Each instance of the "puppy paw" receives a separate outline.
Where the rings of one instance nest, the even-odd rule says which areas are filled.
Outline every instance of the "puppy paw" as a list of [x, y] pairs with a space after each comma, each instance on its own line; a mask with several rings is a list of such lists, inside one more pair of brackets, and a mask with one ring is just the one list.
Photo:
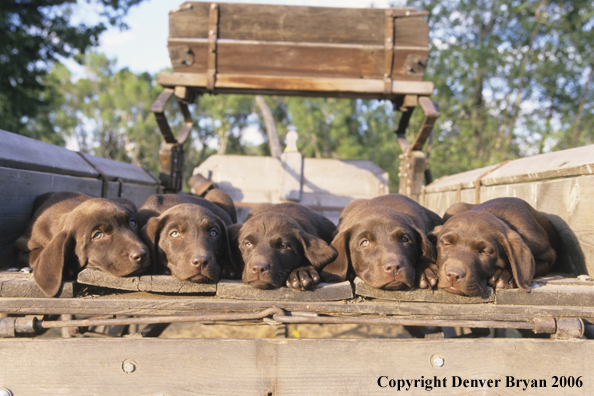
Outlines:
[[320, 283], [320, 277], [316, 269], [312, 265], [311, 266], [298, 268], [291, 272], [287, 279], [286, 283], [287, 287], [297, 290], [307, 290], [311, 289], [316, 285]]
[[417, 286], [422, 289], [432, 289], [437, 285], [438, 281], [438, 272], [439, 270], [437, 265], [433, 263], [429, 263], [425, 264], [422, 264], [418, 267], [417, 272], [418, 273]]
[[489, 285], [497, 289], [509, 289], [516, 288], [517, 286], [513, 277], [513, 275], [510, 271], [499, 268], [495, 272], [488, 281]]

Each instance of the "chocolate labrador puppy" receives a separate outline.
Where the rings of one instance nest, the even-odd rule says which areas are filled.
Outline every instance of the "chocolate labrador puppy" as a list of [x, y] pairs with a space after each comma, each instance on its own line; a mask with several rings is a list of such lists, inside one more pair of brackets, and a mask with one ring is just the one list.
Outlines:
[[33, 269], [34, 281], [47, 296], [55, 296], [61, 287], [62, 277], [71, 277], [84, 268], [97, 268], [117, 276], [124, 276], [138, 273], [144, 270], [150, 265], [147, 248], [140, 238], [136, 217], [136, 208], [132, 202], [123, 198], [110, 199], [96, 198], [77, 192], [44, 193], [35, 200], [34, 213], [26, 231], [15, 243], [14, 248], [22, 263], [28, 262]]
[[169, 272], [179, 279], [199, 283], [216, 282], [221, 277], [233, 278], [241, 274], [241, 268], [236, 268], [231, 254], [227, 227], [233, 224], [233, 219], [236, 219], [236, 211], [232, 200], [223, 190], [212, 190], [203, 198], [195, 196], [170, 194], [162, 195], [157, 194], [149, 197], [138, 213], [143, 225], [142, 236], [149, 247], [157, 272]]
[[254, 207], [250, 212], [246, 221], [237, 232], [236, 228], [238, 245], [242, 259], [245, 264], [242, 278], [245, 283], [260, 289], [277, 288], [285, 284], [289, 287], [298, 290], [310, 289], [320, 282], [319, 271], [336, 257], [336, 252], [329, 244], [336, 227], [330, 220], [302, 205], [293, 202], [277, 204], [261, 204]]
[[518, 287], [526, 291], [530, 290], [529, 285], [534, 276], [540, 276], [546, 274], [556, 261], [559, 244], [559, 236], [552, 222], [521, 199], [511, 198], [498, 198], [476, 205], [458, 203], [449, 208], [444, 216], [449, 218], [444, 225], [434, 228], [433, 233], [437, 239], [437, 264], [439, 268], [439, 287], [450, 292], [470, 296], [481, 296], [488, 284], [497, 288], [511, 288]]
[[427, 234], [436, 226], [444, 223], [438, 215], [405, 196], [398, 194], [389, 194], [371, 199], [362, 199], [354, 201], [346, 207], [341, 215], [337, 232], [331, 245], [339, 252], [335, 261], [324, 268], [322, 278], [329, 281], [352, 278], [357, 275], [372, 287], [390, 290], [400, 290], [416, 287], [426, 288], [437, 285], [437, 268], [435, 264], [435, 248], [433, 243], [427, 238]]

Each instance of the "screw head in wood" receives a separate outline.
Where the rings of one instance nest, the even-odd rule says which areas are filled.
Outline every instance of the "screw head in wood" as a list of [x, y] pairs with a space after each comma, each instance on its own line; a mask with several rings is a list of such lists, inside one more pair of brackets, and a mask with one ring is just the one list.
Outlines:
[[435, 367], [443, 367], [445, 363], [445, 359], [443, 357], [436, 355], [435, 355], [431, 357], [432, 365]]
[[126, 359], [122, 364], [122, 370], [126, 373], [132, 373], [132, 372], [136, 371], [136, 365], [134, 361], [130, 359]]
[[13, 394], [9, 389], [5, 388], [0, 388], [0, 396], [13, 396]]

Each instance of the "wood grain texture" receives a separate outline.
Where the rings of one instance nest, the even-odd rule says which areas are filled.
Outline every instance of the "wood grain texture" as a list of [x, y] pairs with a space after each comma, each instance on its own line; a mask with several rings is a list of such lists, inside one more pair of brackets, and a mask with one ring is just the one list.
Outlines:
[[470, 297], [458, 295], [441, 290], [430, 290], [416, 289], [405, 291], [390, 291], [372, 288], [361, 279], [357, 277], [354, 281], [356, 295], [378, 299], [399, 301], [453, 304], [477, 304], [495, 302], [495, 294], [493, 288], [487, 287], [483, 296], [478, 297]]
[[282, 287], [277, 289], [265, 290], [257, 289], [240, 281], [220, 280], [217, 286], [217, 297], [229, 299], [272, 301], [304, 301], [308, 302], [323, 301], [333, 301], [350, 299], [353, 297], [353, 293], [350, 282], [346, 281], [341, 283], [333, 284], [322, 283], [317, 285], [313, 290], [300, 291], [291, 289], [287, 287]]
[[[295, 395], [381, 395], [396, 393], [396, 388], [380, 388], [378, 378], [385, 375], [389, 379], [446, 379], [446, 387], [433, 388], [433, 393], [441, 395], [477, 394], [534, 395], [590, 395], [593, 388], [591, 373], [594, 368], [594, 341], [583, 340], [557, 341], [525, 339], [425, 340], [306, 340], [234, 339], [224, 340], [202, 339], [70, 339], [39, 342], [25, 339], [0, 340], [0, 348], [3, 357], [0, 361], [0, 384], [18, 395], [156, 395]], [[501, 379], [498, 388], [453, 386], [452, 376], [468, 379]], [[506, 376], [527, 379], [545, 379], [547, 387], [527, 390], [516, 387], [506, 387]], [[584, 385], [580, 388], [565, 389], [553, 388], [553, 376], [582, 376]], [[426, 389], [420, 386], [409, 390], [406, 394], [426, 394]], [[444, 367], [435, 367], [432, 363], [436, 356], [444, 360]], [[124, 362], [133, 364], [133, 371], [128, 373], [123, 370]]]
[[[13, 272], [0, 272], [0, 297], [12, 297], [35, 298], [46, 298], [45, 295], [34, 282], [33, 275], [29, 273]], [[67, 281], [62, 283], [62, 287], [59, 292], [56, 298], [72, 298], [74, 295], [74, 282]]]
[[83, 284], [121, 290], [185, 294], [192, 293], [207, 293], [214, 294], [217, 288], [216, 284], [202, 284], [185, 281], [181, 281], [170, 275], [148, 275], [125, 277], [117, 277], [103, 271], [94, 269], [86, 269], [78, 273], [77, 282]]
[[14, 168], [28, 170], [94, 178], [98, 177], [100, 174], [87, 163], [75, 152], [62, 147], [55, 146], [51, 144], [39, 141], [23, 136], [0, 130], [0, 140], [2, 143], [0, 146], [0, 167]]
[[62, 314], [109, 315], [184, 315], [210, 311], [220, 311], [224, 312], [261, 310], [274, 306], [290, 311], [312, 312], [335, 315], [393, 315], [427, 319], [524, 321], [539, 317], [553, 317], [582, 318], [594, 321], [594, 307], [572, 306], [508, 305], [484, 304], [443, 304], [414, 302], [376, 301], [367, 301], [353, 300], [346, 304], [342, 301], [332, 302], [259, 301], [249, 300], [235, 300], [211, 297], [161, 295], [139, 292], [120, 295], [90, 296], [84, 298], [62, 299], [30, 298], [0, 298], [0, 312], [12, 314]]
[[109, 180], [119, 179], [126, 182], [144, 185], [154, 186], [157, 184], [154, 177], [152, 177], [148, 172], [141, 167], [136, 165], [120, 162], [106, 158], [104, 158], [82, 153], [83, 157], [96, 168], [103, 172]]
[[[383, 44], [385, 16], [384, 10], [367, 8], [360, 9], [346, 8], [314, 7], [271, 5], [220, 3], [219, 7], [219, 19], [218, 38], [225, 39], [258, 40], [296, 42], [312, 42], [372, 44]], [[169, 37], [198, 37], [207, 38], [208, 32], [209, 2], [187, 2], [182, 4], [177, 12], [169, 12]], [[401, 36], [396, 43], [400, 46], [429, 45], [428, 25], [423, 17], [400, 18], [399, 21], [406, 19], [401, 28]], [[411, 32], [404, 35], [403, 31]]]
[[[246, 94], [316, 96], [331, 97], [388, 99], [404, 95], [416, 95], [429, 96], [433, 94], [434, 83], [426, 81], [404, 81], [396, 80], [392, 81], [392, 95], [384, 95], [384, 81], [378, 79], [344, 78], [323, 78], [292, 76], [253, 75], [241, 74], [222, 74], [217, 74], [214, 93], [233, 93]], [[166, 87], [184, 86], [198, 88], [198, 92], [206, 91], [206, 74], [180, 73], [160, 73], [157, 78], [159, 84]]]

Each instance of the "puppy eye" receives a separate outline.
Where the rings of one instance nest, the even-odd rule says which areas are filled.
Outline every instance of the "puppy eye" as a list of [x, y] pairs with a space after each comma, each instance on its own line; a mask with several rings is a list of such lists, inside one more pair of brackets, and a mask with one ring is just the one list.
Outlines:
[[488, 255], [492, 253], [491, 252], [489, 248], [484, 248], [480, 250], [479, 253], [482, 254]]
[[175, 231], [172, 231], [169, 235], [174, 238], [176, 238], [180, 236], [179, 232], [177, 230], [173, 230]]
[[131, 228], [135, 228], [137, 225], [137, 224], [136, 220], [132, 219], [131, 218], [129, 224]]
[[449, 247], [451, 244], [450, 243], [446, 241], [442, 241], [441, 244], [443, 247]]
[[406, 236], [402, 236], [400, 240], [400, 242], [405, 243], [410, 241], [410, 239]]
[[287, 245], [283, 243], [281, 243], [280, 246], [281, 249], [288, 249], [291, 248]]
[[244, 244], [244, 246], [249, 248], [252, 247], [252, 243], [248, 241], [245, 241]]
[[210, 230], [210, 231], [209, 235], [214, 238], [214, 237], [218, 237], [219, 235], [218, 231], [214, 229]]
[[364, 247], [368, 247], [370, 244], [371, 243], [367, 240], [365, 239], [361, 241], [359, 246]]
[[102, 232], [98, 231], [92, 234], [92, 239], [94, 240], [98, 240], [102, 238], [103, 238], [104, 234]]

